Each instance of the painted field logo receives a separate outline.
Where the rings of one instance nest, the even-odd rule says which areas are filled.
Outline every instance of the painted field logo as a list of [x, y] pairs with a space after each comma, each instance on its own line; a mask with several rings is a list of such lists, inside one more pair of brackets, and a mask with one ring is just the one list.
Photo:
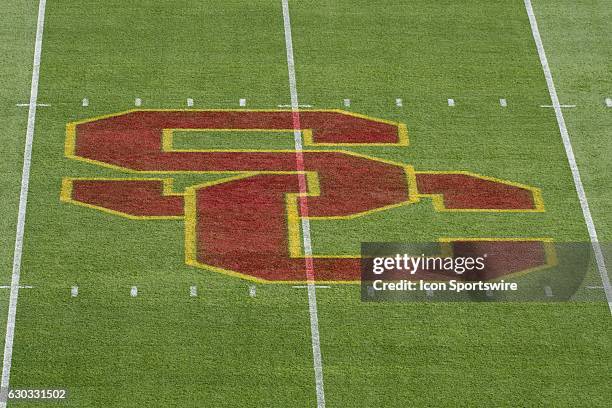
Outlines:
[[[264, 282], [296, 282], [305, 280], [303, 252], [301, 247], [298, 181], [294, 150], [181, 150], [173, 147], [173, 131], [293, 132], [291, 111], [206, 110], [202, 111], [135, 110], [67, 124], [65, 153], [68, 158], [133, 174], [126, 178], [64, 178], [61, 195], [63, 201], [137, 220], [162, 219], [185, 219], [185, 258], [187, 264]], [[308, 188], [309, 218], [320, 219], [354, 218], [374, 212], [417, 203], [423, 198], [430, 198], [436, 211], [519, 212], [535, 212], [544, 211], [539, 189], [467, 172], [420, 172], [407, 165], [343, 150], [307, 150], [303, 152]], [[306, 146], [409, 145], [406, 127], [402, 124], [337, 110], [308, 110], [299, 112]], [[452, 250], [473, 251], [481, 247], [515, 248], [535, 252], [528, 262], [507, 262], [501, 267], [491, 269], [487, 279], [549, 264], [551, 260], [546, 251], [546, 239], [483, 239], [445, 239]], [[360, 280], [360, 256], [315, 256], [313, 261], [317, 281], [351, 282]], [[188, 187], [184, 192], [174, 191], [172, 174], [231, 173], [231, 177]], [[157, 174], [165, 177], [150, 178]]]

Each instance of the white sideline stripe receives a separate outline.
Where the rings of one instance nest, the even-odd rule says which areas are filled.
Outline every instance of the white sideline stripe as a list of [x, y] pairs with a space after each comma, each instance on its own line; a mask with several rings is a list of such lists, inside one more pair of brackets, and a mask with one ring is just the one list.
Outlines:
[[134, 103], [136, 107], [140, 107], [142, 104], [142, 99], [140, 98], [136, 98], [134, 102]]
[[28, 196], [33, 141], [37, 106], [41, 56], [45, 14], [46, 0], [40, 0], [39, 2], [31, 84], [28, 118], [23, 164], [18, 215], [13, 262], [10, 296], [8, 311], [4, 349], [2, 375], [0, 386], [0, 408], [5, 408], [7, 404], [7, 393], [9, 386], [15, 327], [22, 258], [24, 231]]
[[451, 107], [455, 106], [455, 102], [454, 99], [450, 98], [448, 100], [448, 106], [452, 106]]
[[[323, 366], [320, 345], [320, 340], [316, 294], [316, 288], [313, 281], [308, 280], [308, 297], [311, 332], [311, 339], [313, 355], [313, 366], [315, 375], [315, 379], [317, 403], [317, 408], [325, 408], [324, 384], [323, 379]], [[282, 5], [285, 41], [291, 101], [291, 108], [294, 113], [299, 111], [299, 103], [296, 82], [296, 77], [291, 28], [288, 0], [282, 0]], [[309, 218], [302, 218], [302, 232], [305, 256], [312, 257], [312, 253]], [[294, 139], [295, 149], [298, 154], [302, 151], [302, 135], [300, 129], [294, 129]]]
[[[292, 286], [292, 288], [301, 289], [308, 288], [308, 285], [295, 285], [297, 286]], [[330, 286], [320, 285], [315, 285], [315, 288], [324, 289], [331, 288]]]
[[[28, 103], [20, 103], [15, 105], [18, 107], [28, 107], [31, 105]], [[42, 104], [37, 104], [37, 107], [49, 107], [52, 105], [48, 104], [44, 104], [40, 103]]]
[[351, 105], [351, 100], [349, 99], [344, 99], [343, 101], [343, 105], [346, 107], [350, 107]]
[[79, 292], [78, 286], [72, 286], [71, 289], [71, 297], [76, 297], [78, 296], [78, 292]]
[[507, 100], [503, 98], [499, 100], [501, 108], [502, 107], [507, 107]]
[[609, 98], [609, 97], [605, 99], [605, 103], [607, 107], [612, 108], [612, 98]]
[[191, 286], [190, 289], [190, 297], [197, 297], [198, 293], [197, 286]]
[[256, 297], [256, 286], [254, 285], [250, 285], [249, 288], [249, 296], [252, 297]]
[[401, 107], [403, 106], [403, 102], [401, 98], [397, 98], [396, 101], [396, 105], [397, 107]]
[[591, 243], [594, 251], [598, 269], [606, 296], [610, 312], [612, 315], [612, 291], [603, 253], [598, 238], [595, 225], [591, 214], [588, 202], [574, 154], [572, 145], [561, 108], [549, 65], [544, 48], [531, 2], [531, 0], [524, 0], [537, 50], [544, 73], [552, 103], [555, 111], [556, 117], [575, 185], [588, 231]]
[[[300, 104], [299, 107], [304, 108], [312, 108], [313, 106], [314, 105], [306, 104]], [[277, 105], [277, 107], [282, 108], [290, 108], [293, 106], [291, 105], [283, 104], [285, 105]]]
[[137, 297], [138, 293], [138, 288], [136, 286], [132, 286], [130, 292], [130, 296], [133, 297]]
[[187, 101], [187, 106], [189, 107], [193, 107], [194, 105], [194, 100], [192, 98], [188, 98]]
[[242, 98], [240, 99], [239, 100], [239, 106], [243, 107], [246, 106], [246, 99]]
[[[560, 108], [576, 108], [576, 105], [561, 104], [557, 106]], [[541, 108], [553, 108], [556, 106], [552, 105], [540, 105]]]
[[549, 297], [553, 297], [553, 295], [552, 288], [549, 286], [544, 286], [544, 291], [546, 296]]
[[89, 100], [87, 98], [83, 98], [82, 102], [82, 106], [84, 107], [88, 107], [89, 105]]

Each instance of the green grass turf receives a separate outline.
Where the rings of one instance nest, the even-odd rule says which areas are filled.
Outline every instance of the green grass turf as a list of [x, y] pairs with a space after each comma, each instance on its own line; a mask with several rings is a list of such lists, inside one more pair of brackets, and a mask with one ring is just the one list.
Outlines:
[[[58, 202], [61, 177], [122, 177], [120, 173], [63, 158], [65, 122], [126, 109], [140, 96], [147, 107], [183, 107], [187, 97], [195, 98], [197, 107], [235, 108], [244, 96], [251, 107], [271, 108], [289, 101], [280, 1], [141, 2], [138, 6], [111, 0], [101, 4], [48, 2], [39, 101], [54, 106], [38, 111], [22, 281], [37, 288], [20, 292], [11, 386], [69, 388], [71, 407], [210, 406], [313, 406], [315, 402], [307, 296], [304, 291], [276, 285], [257, 285], [257, 299], [248, 297], [248, 282], [183, 265], [183, 227], [180, 221], [137, 222]], [[550, 100], [522, 2], [389, 2], [383, 6], [364, 1], [291, 1], [299, 99], [316, 107], [339, 108], [344, 97], [353, 100], [350, 110], [406, 123], [412, 140], [408, 148], [363, 147], [352, 150], [411, 164], [419, 170], [467, 170], [542, 187], [546, 214], [436, 214], [428, 201], [356, 220], [311, 222], [315, 253], [356, 253], [360, 241], [434, 240], [440, 236], [549, 236], [563, 242], [588, 240], [552, 109], [538, 108]], [[361, 304], [358, 287], [345, 286], [317, 291], [328, 406], [466, 406], [605, 405], [611, 354], [609, 312], [603, 303], [553, 304]], [[606, 15], [604, 3], [559, 6], [534, 3], [563, 102], [581, 105], [566, 116], [601, 236], [610, 237], [609, 165], [603, 158], [611, 149], [606, 134], [611, 119], [600, 103], [612, 84], [605, 74]], [[13, 79], [6, 98], [7, 150], [14, 160], [3, 162], [2, 210], [15, 215], [26, 112], [14, 109], [14, 100], [26, 101], [36, 4], [10, 1], [22, 35], [3, 31], [2, 47], [14, 47], [15, 66], [3, 64], [2, 73]], [[9, 279], [15, 216], [2, 223], [4, 277]], [[288, 142], [274, 138], [252, 143], [281, 148]], [[207, 177], [191, 176], [177, 179], [177, 186], [186, 186]], [[81, 292], [77, 299], [69, 299], [69, 286], [77, 284]], [[194, 148], [200, 142], [181, 136], [176, 141]], [[197, 299], [187, 297], [190, 284], [201, 288]], [[567, 54], [563, 49], [568, 36], [577, 44]], [[238, 147], [225, 133], [217, 143]], [[587, 75], [577, 62], [591, 57]], [[132, 284], [140, 288], [139, 298], [128, 297]], [[511, 106], [503, 110], [497, 103], [504, 96]], [[404, 109], [393, 106], [396, 97], [404, 98]], [[90, 108], [80, 107], [82, 97], [90, 98]], [[445, 106], [451, 96], [458, 102], [455, 108]], [[587, 30], [579, 21], [591, 21]]]

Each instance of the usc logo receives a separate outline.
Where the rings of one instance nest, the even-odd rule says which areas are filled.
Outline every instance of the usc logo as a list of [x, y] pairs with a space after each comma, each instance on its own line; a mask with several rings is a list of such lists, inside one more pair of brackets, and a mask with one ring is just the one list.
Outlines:
[[[61, 194], [62, 201], [137, 220], [164, 219], [183, 219], [185, 224], [185, 262], [190, 265], [262, 282], [300, 282], [305, 280], [303, 254], [300, 237], [299, 190], [294, 150], [208, 150], [178, 149], [173, 146], [173, 132], [178, 131], [224, 131], [241, 132], [241, 136], [256, 137], [257, 132], [293, 132], [291, 111], [204, 110], [194, 111], [134, 110], [67, 124], [66, 157], [132, 174], [130, 178], [63, 178]], [[407, 128], [402, 124], [337, 110], [309, 110], [299, 112], [306, 147], [303, 152], [310, 219], [354, 218], [400, 206], [433, 204], [435, 211], [474, 212], [542, 212], [544, 208], [539, 190], [532, 187], [462, 171], [420, 172], [407, 165], [343, 150], [311, 150], [309, 146], [408, 145]], [[488, 251], [490, 265], [478, 279], [491, 279], [522, 271], [549, 266], [553, 261], [547, 239], [472, 238], [468, 239], [441, 239], [441, 250], [464, 254]], [[316, 281], [339, 282], [356, 282], [360, 276], [360, 260], [358, 256], [314, 256], [313, 261]], [[231, 173], [230, 177], [191, 186], [181, 192], [173, 190], [173, 174]], [[417, 274], [416, 279], [458, 279], [456, 276]], [[508, 251], [528, 254], [520, 258], [508, 259]], [[474, 279], [467, 275], [461, 279]]]

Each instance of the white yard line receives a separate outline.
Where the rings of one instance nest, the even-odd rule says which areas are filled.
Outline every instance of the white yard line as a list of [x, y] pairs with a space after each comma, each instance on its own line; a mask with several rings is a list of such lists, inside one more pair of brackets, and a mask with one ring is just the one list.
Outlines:
[[[276, 106], [280, 108], [290, 108], [293, 106], [289, 104], [280, 104]], [[301, 104], [297, 107], [304, 108], [312, 108], [313, 106], [314, 105], [306, 104]]]
[[[21, 285], [17, 288], [22, 289], [32, 289], [33, 287], [34, 286], [26, 285]], [[0, 285], [0, 289], [12, 289], [12, 286], [10, 285], [2, 285], [1, 287]]]
[[288, 71], [294, 134], [294, 141], [296, 153], [296, 161], [298, 173], [300, 200], [300, 209], [306, 268], [311, 334], [311, 339], [313, 355], [313, 363], [315, 375], [316, 395], [318, 408], [325, 408], [325, 402], [323, 376], [323, 367], [320, 343], [315, 282], [314, 276], [310, 230], [307, 201], [305, 194], [307, 192], [306, 181], [304, 174], [304, 161], [302, 149], [303, 144], [299, 113], [299, 105], [296, 81], [295, 63], [294, 59], [291, 26], [288, 0], [282, 0], [283, 19]]
[[[30, 107], [30, 104], [28, 103], [20, 103], [15, 105], [18, 107]], [[48, 104], [37, 104], [37, 107], [49, 107], [52, 105]]]
[[560, 104], [545, 51], [543, 45], [534, 11], [530, 0], [524, 0], [525, 5], [542, 67], [544, 72], [548, 88], [568, 160], [571, 170], [575, 187], [577, 192], [595, 256], [598, 269], [600, 275], [610, 311], [612, 315], [612, 290], [602, 250], [600, 245], [588, 202], [574, 154], [573, 149]]
[[[574, 105], [560, 105], [562, 104], [558, 105], [559, 108], [575, 108], [578, 106]], [[541, 108], [555, 108], [556, 106], [554, 105], [540, 105]]]
[[32, 74], [31, 89], [23, 164], [20, 196], [14, 254], [9, 305], [8, 312], [4, 349], [2, 375], [0, 386], [0, 408], [6, 408], [12, 360], [16, 313], [20, 279], [25, 221], [28, 195], [32, 151], [38, 95], [39, 77], [45, 14], [46, 0], [40, 0], [39, 4], [35, 45]]

